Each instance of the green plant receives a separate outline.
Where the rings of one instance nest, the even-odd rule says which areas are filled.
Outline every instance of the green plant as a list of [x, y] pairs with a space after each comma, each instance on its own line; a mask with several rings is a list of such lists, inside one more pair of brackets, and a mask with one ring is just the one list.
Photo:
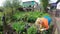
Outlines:
[[3, 32], [0, 32], [0, 34], [3, 34]]
[[3, 31], [3, 27], [4, 26], [0, 25], [0, 31]]
[[13, 29], [16, 29], [17, 32], [20, 31], [24, 30], [25, 24], [24, 22], [17, 22], [12, 24]]
[[[13, 0], [9, 1], [11, 0], [6, 0], [3, 5], [5, 7], [17, 8], [20, 7], [20, 1], [18, 0]], [[12, 2], [12, 3], [11, 4], [11, 2]]]
[[0, 25], [3, 25], [2, 20], [3, 13], [1, 11], [0, 13]]
[[46, 0], [41, 0], [44, 12], [45, 10], [46, 12], [47, 5], [48, 7], [48, 2], [49, 0], [44, 1]]
[[26, 13], [22, 12], [17, 12], [13, 15], [12, 19], [13, 17], [13, 20], [17, 20], [16, 21], [20, 19], [24, 18], [24, 14]]
[[33, 12], [16, 12], [13, 16], [13, 20], [17, 20], [15, 21], [20, 20], [21, 20], [29, 22], [35, 22], [35, 21], [38, 17], [42, 17], [48, 15], [49, 15], [49, 14], [41, 12], [35, 12], [37, 11]]
[[37, 30], [35, 26], [33, 25], [27, 30], [27, 34], [36, 34]]
[[29, 17], [28, 20], [28, 22], [33, 23], [35, 23], [36, 19], [35, 17]]

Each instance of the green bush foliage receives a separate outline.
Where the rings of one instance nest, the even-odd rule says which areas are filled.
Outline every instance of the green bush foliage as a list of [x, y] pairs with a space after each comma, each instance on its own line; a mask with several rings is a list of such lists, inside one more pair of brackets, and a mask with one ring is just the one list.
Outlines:
[[16, 20], [21, 20], [29, 22], [35, 22], [35, 21], [38, 17], [42, 17], [48, 15], [46, 16], [50, 16], [46, 13], [40, 12], [35, 12], [37, 11], [33, 12], [17, 12], [14, 16], [13, 14], [13, 19]]
[[27, 34], [36, 34], [37, 30], [37, 28], [33, 25], [27, 30]]
[[13, 30], [14, 28], [17, 32], [20, 31], [24, 30], [25, 24], [24, 22], [16, 22], [12, 24]]
[[2, 18], [3, 14], [4, 13], [0, 12], [0, 25], [2, 25]]
[[46, 12], [46, 9], [48, 5], [49, 0], [44, 1], [46, 0], [41, 0], [44, 11]]
[[0, 32], [3, 31], [3, 27], [4, 26], [0, 25]]

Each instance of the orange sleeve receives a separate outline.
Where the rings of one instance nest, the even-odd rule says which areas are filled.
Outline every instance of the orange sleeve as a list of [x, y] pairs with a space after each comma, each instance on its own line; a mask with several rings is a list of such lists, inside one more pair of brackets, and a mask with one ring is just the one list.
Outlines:
[[49, 20], [45, 19], [43, 21], [43, 28], [44, 26], [47, 31], [49, 28], [48, 21]]

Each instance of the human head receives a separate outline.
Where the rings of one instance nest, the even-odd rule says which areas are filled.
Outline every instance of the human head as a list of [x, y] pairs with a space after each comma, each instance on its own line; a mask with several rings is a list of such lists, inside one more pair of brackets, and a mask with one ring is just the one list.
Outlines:
[[37, 26], [38, 24], [42, 24], [43, 20], [42, 22], [42, 18], [37, 18], [36, 22]]

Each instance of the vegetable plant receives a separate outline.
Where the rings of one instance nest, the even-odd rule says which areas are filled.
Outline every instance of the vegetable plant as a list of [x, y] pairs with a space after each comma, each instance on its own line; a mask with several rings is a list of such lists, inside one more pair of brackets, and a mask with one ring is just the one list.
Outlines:
[[27, 34], [36, 34], [37, 30], [37, 28], [33, 25], [27, 30]]

